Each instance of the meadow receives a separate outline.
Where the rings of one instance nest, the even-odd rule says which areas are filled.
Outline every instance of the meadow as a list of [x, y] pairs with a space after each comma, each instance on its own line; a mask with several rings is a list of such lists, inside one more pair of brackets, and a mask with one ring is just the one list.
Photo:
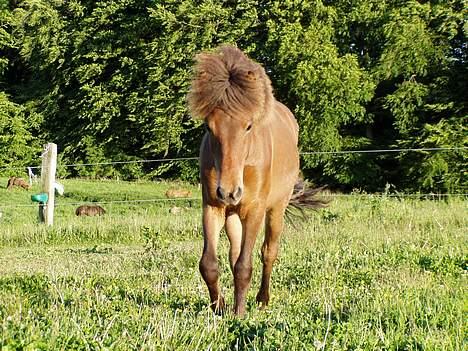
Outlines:
[[[65, 196], [58, 197], [54, 226], [49, 228], [37, 223], [37, 207], [32, 205], [30, 195], [38, 192], [38, 184], [30, 191], [19, 189], [8, 191], [0, 185], [0, 343], [2, 351], [11, 350], [463, 350], [467, 331], [467, 201], [462, 196], [438, 200], [356, 194], [352, 196], [332, 197], [328, 208], [310, 213], [307, 221], [295, 226], [288, 224], [283, 235], [279, 258], [273, 271], [271, 304], [265, 311], [258, 310], [255, 301], [260, 275], [259, 238], [255, 253], [253, 282], [249, 293], [247, 316], [241, 320], [230, 313], [223, 316], [214, 315], [209, 308], [207, 290], [198, 271], [198, 262], [202, 248], [200, 202], [196, 200], [148, 201], [164, 197], [165, 190], [178, 186], [190, 187], [196, 199], [201, 195], [197, 187], [182, 183], [73, 180], [61, 180], [65, 187]], [[222, 234], [219, 254], [223, 289], [228, 302], [232, 306], [232, 277], [229, 269], [227, 237]], [[100, 201], [107, 212], [103, 217], [78, 217], [73, 213], [78, 204]], [[182, 208], [176, 216], [168, 211], [174, 204]], [[145, 198], [143, 202], [119, 202]], [[6, 178], [0, 178], [0, 184], [6, 184]]]

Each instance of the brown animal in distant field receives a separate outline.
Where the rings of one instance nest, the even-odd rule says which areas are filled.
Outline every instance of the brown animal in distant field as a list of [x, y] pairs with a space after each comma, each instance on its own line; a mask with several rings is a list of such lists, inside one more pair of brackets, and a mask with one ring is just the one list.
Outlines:
[[184, 189], [169, 189], [165, 194], [167, 198], [185, 198], [190, 197], [192, 196], [192, 192], [190, 190]]
[[270, 300], [270, 280], [273, 264], [277, 257], [285, 210], [290, 204], [300, 208], [319, 208], [324, 206], [323, 202], [311, 198], [316, 192], [301, 188], [298, 197], [293, 194], [294, 188], [299, 179], [298, 125], [293, 115], [287, 107], [276, 100], [272, 92], [271, 83], [264, 69], [236, 48], [225, 46], [212, 53], [202, 53], [196, 57], [195, 75], [188, 98], [191, 116], [204, 120], [207, 131], [200, 146], [200, 168], [203, 202], [203, 215], [204, 249], [199, 265], [201, 274], [208, 287], [212, 308], [219, 313], [225, 308], [225, 302], [220, 289], [217, 246], [220, 232], [224, 226], [230, 243], [229, 261], [234, 277], [234, 312], [238, 315], [244, 315], [246, 308], [246, 299], [252, 275], [253, 250], [257, 236], [265, 222], [265, 234], [262, 250], [263, 269], [260, 289], [255, 300], [264, 308]]
[[27, 190], [29, 190], [31, 187], [24, 179], [11, 176], [13, 177], [10, 177], [7, 184], [7, 188], [8, 190], [12, 190], [14, 186], [22, 187], [23, 188]]
[[81, 205], [83, 206], [79, 206], [74, 213], [78, 216], [93, 216], [100, 215], [98, 216], [105, 214], [106, 212], [101, 206], [97, 205]]

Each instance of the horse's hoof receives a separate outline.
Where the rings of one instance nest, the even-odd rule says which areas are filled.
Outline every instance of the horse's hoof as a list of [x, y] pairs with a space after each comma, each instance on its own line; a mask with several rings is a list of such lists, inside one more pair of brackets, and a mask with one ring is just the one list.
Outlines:
[[241, 318], [245, 317], [246, 312], [244, 307], [243, 309], [240, 308], [234, 308], [234, 314], [237, 318]]
[[217, 301], [212, 303], [211, 306], [212, 309], [215, 314], [220, 315], [224, 315], [226, 307], [224, 297], [221, 296]]
[[256, 298], [256, 301], [259, 309], [261, 310], [265, 310], [269, 302], [269, 296], [265, 296], [264, 294], [259, 293]]

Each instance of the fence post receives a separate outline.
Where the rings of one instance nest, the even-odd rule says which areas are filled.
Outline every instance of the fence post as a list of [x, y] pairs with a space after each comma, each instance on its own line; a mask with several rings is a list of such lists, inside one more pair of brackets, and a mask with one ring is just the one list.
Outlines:
[[55, 181], [57, 158], [57, 145], [53, 143], [49, 143], [45, 145], [45, 149], [43, 155], [41, 170], [42, 182], [42, 191], [48, 194], [48, 200], [45, 206], [44, 215], [45, 224], [49, 226], [53, 225], [54, 213], [55, 191], [54, 185]]

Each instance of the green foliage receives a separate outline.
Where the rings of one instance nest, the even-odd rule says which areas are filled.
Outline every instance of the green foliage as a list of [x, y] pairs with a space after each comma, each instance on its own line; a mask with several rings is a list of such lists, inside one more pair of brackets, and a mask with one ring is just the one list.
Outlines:
[[[420, 153], [418, 162], [414, 164], [414, 158], [409, 155], [401, 155], [401, 162], [407, 165], [406, 169], [408, 173], [406, 178], [417, 182], [421, 188], [429, 191], [450, 192], [454, 192], [468, 189], [468, 180], [467, 175], [468, 158], [466, 150], [456, 150], [456, 151], [433, 153]], [[435, 124], [425, 124], [422, 133], [417, 139], [418, 144], [428, 147], [435, 147], [468, 146], [468, 129], [467, 125], [468, 121], [468, 115], [463, 118], [456, 118], [444, 119]], [[404, 183], [409, 190], [414, 184]]]
[[[319, 5], [315, 6], [305, 3], [302, 8], [297, 8], [298, 16], [294, 23], [290, 23], [290, 18], [277, 18], [268, 22], [270, 45], [279, 45], [276, 53], [277, 69], [281, 75], [278, 80], [288, 87], [288, 94], [285, 98], [296, 102], [296, 106], [291, 106], [297, 114], [301, 127], [301, 143], [304, 149], [321, 149], [325, 151], [340, 148], [342, 136], [338, 132], [343, 125], [364, 121], [365, 111], [363, 104], [372, 97], [373, 85], [366, 74], [360, 69], [355, 57], [351, 55], [340, 56], [336, 48], [332, 42], [333, 30], [330, 19], [320, 20], [320, 16], [333, 16], [333, 11]], [[284, 13], [278, 10], [279, 15]], [[289, 10], [286, 15], [290, 15]]]
[[419, 121], [416, 111], [418, 109], [422, 106], [424, 100], [428, 94], [428, 89], [425, 85], [412, 81], [406, 81], [397, 86], [397, 90], [391, 95], [387, 95], [385, 107], [391, 111], [395, 119], [394, 124], [395, 129], [399, 131], [402, 136], [406, 137], [410, 136], [411, 132], [414, 132]]
[[[303, 1], [217, 1], [81, 0], [62, 1], [25, 0], [17, 2], [0, 1], [0, 89], [24, 116], [24, 128], [42, 141], [57, 142], [63, 163], [98, 163], [196, 155], [203, 130], [188, 114], [185, 101], [190, 82], [194, 54], [227, 43], [235, 44], [265, 66], [271, 78], [276, 96], [294, 112], [300, 124], [300, 144], [303, 151], [327, 151], [433, 146], [460, 147], [466, 144], [460, 127], [467, 115], [466, 98], [467, 27], [463, 16], [466, 0], [384, 2], [375, 0]], [[382, 191], [388, 182], [408, 191], [464, 191], [462, 166], [466, 163], [466, 151], [448, 152], [390, 154], [310, 155], [303, 158], [304, 173], [315, 181], [346, 189], [357, 188]], [[195, 164], [173, 162], [168, 164], [101, 165], [94, 167], [78, 167], [67, 171], [71, 176], [139, 178], [143, 176], [195, 180], [198, 175]], [[457, 138], [443, 137], [455, 133]]]
[[[39, 154], [40, 149], [40, 145], [37, 139], [32, 134], [37, 128], [39, 116], [29, 113], [26, 108], [9, 100], [5, 93], [0, 92], [0, 165], [9, 165], [9, 168], [14, 167], [25, 167], [37, 163], [36, 159]], [[0, 170], [0, 172], [14, 175], [19, 172], [12, 169]]]
[[417, 2], [408, 2], [407, 6], [397, 7], [389, 10], [387, 23], [383, 26], [383, 30], [385, 41], [385, 46], [380, 57], [380, 65], [376, 68], [382, 76], [386, 78], [396, 78], [402, 76], [407, 79], [414, 75], [419, 76], [426, 76], [430, 66], [441, 62], [444, 58], [442, 48], [435, 45], [432, 31], [428, 27], [428, 23], [431, 19], [431, 3], [421, 4]]
[[[368, 148], [465, 147], [466, 141], [460, 128], [466, 118], [466, 98], [462, 93], [466, 88], [466, 52], [466, 30], [463, 26], [463, 1], [431, 2], [378, 3], [373, 1], [356, 0], [349, 4], [339, 1], [339, 33], [343, 35], [337, 42], [343, 53], [354, 53], [363, 68], [371, 74], [376, 86], [372, 99], [366, 104], [367, 124], [366, 130], [356, 124], [342, 132], [368, 137]], [[332, 168], [336, 178], [343, 180], [343, 169], [349, 169], [354, 176], [347, 184], [360, 187], [366, 183], [368, 189], [383, 188], [384, 183], [391, 183], [404, 190], [429, 192], [464, 191], [463, 168], [466, 163], [466, 151], [455, 151], [422, 153], [401, 153], [395, 159], [395, 154], [380, 155], [370, 158], [366, 155], [356, 156], [361, 162], [358, 169], [348, 168], [346, 164], [338, 164], [338, 168]], [[457, 134], [456, 138], [439, 138], [444, 133]]]
[[9, 58], [2, 54], [2, 52], [12, 46], [13, 41], [13, 37], [8, 27], [11, 15], [7, 9], [7, 4], [0, 1], [0, 77], [3, 75], [9, 64]]

